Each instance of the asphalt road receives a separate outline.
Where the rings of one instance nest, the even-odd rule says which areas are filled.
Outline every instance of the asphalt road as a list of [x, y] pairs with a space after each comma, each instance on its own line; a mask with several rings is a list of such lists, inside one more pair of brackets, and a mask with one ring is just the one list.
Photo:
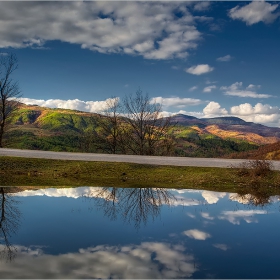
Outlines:
[[[128, 155], [99, 154], [87, 153], [54, 152], [50, 151], [26, 150], [12, 149], [0, 148], [0, 156], [10, 156], [32, 158], [58, 159], [63, 160], [95, 161], [112, 162], [122, 162], [144, 164], [161, 165], [184, 166], [211, 167], [227, 168], [232, 166], [236, 166], [245, 161], [241, 159], [231, 159], [209, 158], [201, 158], [179, 157], [148, 156]], [[280, 170], [280, 161], [271, 161], [275, 170]]]

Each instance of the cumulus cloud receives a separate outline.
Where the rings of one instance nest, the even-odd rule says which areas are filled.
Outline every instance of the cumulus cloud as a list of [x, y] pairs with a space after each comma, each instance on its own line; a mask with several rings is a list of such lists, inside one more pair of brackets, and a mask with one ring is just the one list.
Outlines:
[[208, 64], [201, 64], [199, 65], [193, 66], [187, 69], [185, 69], [186, 72], [194, 75], [199, 75], [203, 74], [208, 73], [214, 70], [214, 68], [209, 66]]
[[243, 103], [245, 104], [241, 104], [238, 106], [232, 106], [230, 112], [235, 115], [244, 116], [259, 114], [264, 114], [268, 115], [275, 114], [280, 114], [280, 111], [279, 107], [275, 106], [271, 106], [267, 104], [263, 105], [262, 103], [258, 103], [254, 106], [248, 103]]
[[182, 108], [187, 106], [191, 106], [198, 105], [204, 103], [203, 101], [199, 99], [189, 98], [172, 97], [168, 98], [160, 97], [156, 97], [151, 99], [151, 103], [159, 103], [163, 105], [165, 107], [173, 107]]
[[254, 106], [248, 103], [243, 103], [245, 104], [239, 104], [241, 105], [231, 107], [230, 112], [233, 115], [240, 117], [245, 120], [249, 122], [263, 123], [265, 124], [276, 125], [280, 125], [280, 108], [276, 106], [272, 106], [267, 104], [258, 103]]
[[225, 108], [221, 108], [220, 104], [216, 102], [212, 101], [210, 102], [209, 102], [207, 106], [203, 109], [203, 112], [205, 116], [206, 117], [223, 116], [228, 114], [228, 112]]
[[[15, 48], [34, 47], [42, 48], [49, 41], [56, 40], [79, 45], [83, 48], [106, 54], [117, 53], [142, 56], [147, 59], [161, 59], [184, 58], [188, 56], [190, 50], [196, 48], [202, 34], [196, 29], [196, 23], [202, 17], [192, 15], [184, 3], [152, 2], [135, 2], [99, 1], [50, 2], [31, 2], [23, 1], [17, 2], [0, 2], [0, 48], [11, 47]], [[176, 14], [179, 10], [181, 14], [179, 18]]]
[[194, 259], [193, 255], [185, 253], [185, 248], [181, 245], [172, 245], [167, 243], [153, 242], [144, 242], [139, 245], [115, 246], [102, 245], [81, 249], [77, 252], [55, 255], [46, 254], [42, 249], [17, 246], [17, 258], [12, 262], [0, 262], [1, 277], [6, 278], [24, 278], [31, 279], [52, 278], [67, 279], [65, 278], [106, 279], [113, 278], [124, 279], [145, 278], [149, 279], [190, 278], [197, 269], [193, 266]]
[[191, 229], [193, 230], [188, 230], [183, 232], [183, 234], [191, 238], [198, 240], [206, 240], [206, 239], [211, 237], [211, 235], [209, 233], [201, 231], [196, 229]]
[[107, 99], [104, 101], [84, 101], [77, 99], [70, 100], [52, 99], [45, 100], [41, 99], [20, 98], [20, 102], [21, 102], [28, 105], [33, 105], [35, 104], [43, 107], [67, 109], [76, 110], [94, 113], [98, 113], [102, 112], [108, 108], [108, 103], [112, 102], [112, 98]]
[[235, 8], [230, 9], [229, 14], [228, 12], [229, 17], [235, 20], [240, 20], [246, 22], [247, 25], [252, 25], [261, 21], [267, 24], [273, 22], [276, 18], [280, 16], [280, 12], [274, 13], [272, 12], [275, 12], [279, 5], [277, 4], [271, 4], [267, 2], [263, 1], [252, 1], [251, 3], [242, 7], [238, 6], [234, 7]]
[[225, 56], [217, 58], [217, 61], [226, 62], [230, 61], [232, 58], [232, 56], [228, 55]]
[[221, 106], [218, 102], [211, 101], [203, 110], [203, 116], [199, 117], [208, 117], [231, 116], [235, 116], [240, 118], [246, 121], [251, 122], [260, 123], [273, 126], [280, 126], [280, 108], [277, 106], [273, 106], [266, 104], [258, 103], [254, 106], [249, 103], [244, 103], [236, 106], [232, 106], [228, 112], [225, 108], [221, 108]]
[[223, 90], [225, 95], [242, 97], [259, 98], [267, 98], [272, 97], [272, 95], [266, 94], [259, 94], [254, 91], [248, 89], [254, 89], [257, 87], [253, 85], [249, 85], [245, 90], [243, 89], [242, 88], [243, 83], [241, 82], [237, 82], [229, 86], [223, 86], [219, 89]]
[[206, 93], [210, 92], [214, 89], [216, 89], [216, 86], [214, 85], [210, 86], [208, 86], [203, 89], [203, 92], [207, 92]]
[[259, 221], [253, 216], [256, 215], [261, 215], [266, 214], [266, 211], [262, 210], [239, 210], [235, 211], [223, 211], [219, 217], [218, 218], [222, 220], [226, 220], [233, 224], [238, 225], [239, 225], [241, 220], [243, 220], [248, 223], [253, 223], [253, 222], [257, 223]]

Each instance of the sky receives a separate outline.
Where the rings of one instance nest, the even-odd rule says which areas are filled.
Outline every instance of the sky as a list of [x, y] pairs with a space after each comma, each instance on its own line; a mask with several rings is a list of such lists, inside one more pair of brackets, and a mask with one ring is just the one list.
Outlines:
[[0, 55], [5, 56], [10, 53], [15, 53], [19, 61], [19, 66], [13, 77], [19, 84], [22, 96], [22, 102], [53, 108], [57, 107], [92, 112], [101, 112], [107, 99], [114, 97], [122, 98], [126, 95], [133, 94], [139, 89], [150, 95], [151, 102], [161, 102], [165, 115], [180, 113], [200, 117], [235, 116], [245, 120], [272, 126], [280, 127], [280, 81], [279, 77], [280, 61], [280, 2], [256, 1], [251, 2], [225, 1], [214, 2], [204, 1], [165, 2], [147, 1], [101, 1], [76, 1], [45, 2], [41, 1], [0, 1]]

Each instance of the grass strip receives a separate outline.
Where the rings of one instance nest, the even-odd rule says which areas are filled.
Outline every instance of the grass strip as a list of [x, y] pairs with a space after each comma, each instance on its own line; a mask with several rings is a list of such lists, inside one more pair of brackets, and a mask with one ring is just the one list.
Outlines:
[[[195, 189], [202, 189], [216, 191], [237, 192], [252, 188], [254, 189], [254, 184], [261, 188], [270, 195], [280, 194], [279, 175], [279, 171], [271, 171], [270, 177], [262, 178], [258, 178], [256, 183], [254, 178], [242, 178], [238, 172], [238, 168], [221, 168], [201, 167], [161, 166], [144, 164], [103, 162], [95, 162], [42, 159], [11, 157], [0, 156], [0, 186], [103, 186], [126, 187], [180, 188]], [[246, 183], [251, 182], [250, 186]]]

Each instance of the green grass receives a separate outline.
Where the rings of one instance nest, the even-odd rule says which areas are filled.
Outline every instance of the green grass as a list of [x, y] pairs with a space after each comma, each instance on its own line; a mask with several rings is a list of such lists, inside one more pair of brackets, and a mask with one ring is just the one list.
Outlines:
[[129, 163], [97, 162], [71, 161], [6, 157], [0, 157], [0, 186], [104, 186], [127, 187], [149, 187], [172, 188], [181, 188], [202, 189], [216, 191], [239, 192], [246, 190], [246, 188], [254, 190], [254, 184], [257, 182], [263, 191], [270, 195], [276, 194], [280, 194], [279, 173], [275, 171], [271, 173], [269, 177], [253, 179], [252, 184], [246, 186], [244, 182], [251, 182], [248, 178], [245, 181], [238, 173], [238, 169], [228, 168], [181, 167], [171, 166], [164, 166], [133, 164]]

